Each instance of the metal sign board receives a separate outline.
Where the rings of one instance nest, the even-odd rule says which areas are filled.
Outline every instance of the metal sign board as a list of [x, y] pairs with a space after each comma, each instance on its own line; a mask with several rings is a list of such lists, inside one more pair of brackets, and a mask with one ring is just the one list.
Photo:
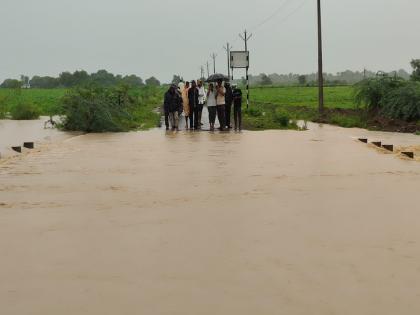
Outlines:
[[230, 60], [231, 68], [249, 68], [249, 51], [231, 51], [230, 54]]

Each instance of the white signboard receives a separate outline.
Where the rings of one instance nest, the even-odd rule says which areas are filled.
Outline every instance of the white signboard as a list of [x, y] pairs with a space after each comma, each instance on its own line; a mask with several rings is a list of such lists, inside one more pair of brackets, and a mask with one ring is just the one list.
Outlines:
[[249, 68], [249, 51], [231, 51], [230, 62], [231, 60], [231, 68]]

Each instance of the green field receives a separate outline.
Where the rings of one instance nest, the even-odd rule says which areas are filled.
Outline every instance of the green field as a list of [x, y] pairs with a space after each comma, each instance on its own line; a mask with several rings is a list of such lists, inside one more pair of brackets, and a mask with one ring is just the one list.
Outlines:
[[[301, 87], [297, 86], [295, 87], [259, 87], [251, 88], [250, 93], [250, 100], [251, 104], [256, 103], [267, 103], [279, 105], [299, 106], [316, 107], [318, 106], [318, 87]], [[325, 87], [324, 91], [325, 97], [325, 106], [329, 108], [338, 108], [351, 109], [355, 108], [353, 93], [353, 88], [350, 86], [339, 86], [335, 87]]]
[[14, 106], [20, 102], [28, 103], [32, 103], [37, 106], [40, 110], [42, 114], [49, 114], [50, 109], [57, 107], [62, 96], [64, 96], [66, 92], [66, 89], [31, 89], [23, 90], [4, 89], [0, 89], [0, 100], [4, 100], [4, 103], [10, 108]]

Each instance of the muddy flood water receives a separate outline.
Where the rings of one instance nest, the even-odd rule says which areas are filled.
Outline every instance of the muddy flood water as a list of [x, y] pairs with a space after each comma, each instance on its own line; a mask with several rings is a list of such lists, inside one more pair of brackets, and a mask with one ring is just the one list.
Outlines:
[[420, 145], [420, 136], [371, 132], [327, 126], [310, 125], [306, 132], [276, 131], [232, 133], [187, 132], [169, 133], [159, 130], [135, 133], [82, 135], [54, 142], [19, 156], [0, 161], [0, 313], [5, 315], [144, 314], [268, 315], [291, 314], [307, 315], [420, 314], [420, 163], [357, 141], [359, 136], [407, 147]]

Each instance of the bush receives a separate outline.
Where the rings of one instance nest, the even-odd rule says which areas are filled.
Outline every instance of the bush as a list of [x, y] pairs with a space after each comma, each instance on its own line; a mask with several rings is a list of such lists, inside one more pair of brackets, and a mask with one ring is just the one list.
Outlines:
[[128, 86], [112, 87], [91, 86], [79, 87], [72, 90], [62, 99], [61, 112], [64, 116], [62, 128], [66, 130], [90, 132], [115, 132], [128, 131], [133, 129], [153, 127], [157, 125], [159, 119], [159, 115], [152, 112], [153, 107], [159, 102], [153, 103], [158, 91], [152, 88], [144, 88], [141, 90], [130, 90]]
[[108, 89], [98, 86], [92, 86], [88, 87], [79, 87], [72, 90], [62, 99], [62, 112], [65, 117], [63, 121], [63, 125], [64, 129], [74, 131], [96, 132], [115, 131], [122, 131], [126, 130], [123, 124], [123, 118], [130, 119], [128, 110], [131, 105], [132, 101], [128, 96], [126, 91], [117, 92], [114, 87]]
[[355, 101], [358, 106], [364, 105], [367, 111], [376, 111], [380, 109], [382, 104], [382, 100], [389, 91], [397, 89], [405, 84], [405, 80], [398, 78], [394, 78], [387, 76], [381, 77], [366, 79], [358, 83], [354, 86], [355, 90]]
[[11, 118], [14, 120], [34, 120], [39, 118], [40, 114], [38, 107], [34, 104], [30, 102], [20, 102], [15, 105], [11, 107], [10, 112]]
[[279, 125], [283, 127], [287, 127], [288, 126], [290, 122], [290, 118], [289, 114], [284, 111], [280, 110], [276, 110], [273, 117], [274, 122], [278, 123]]
[[7, 109], [7, 103], [8, 97], [4, 95], [0, 95], [0, 119], [5, 119], [7, 115], [8, 110]]
[[397, 89], [392, 90], [387, 93], [382, 100], [381, 103], [382, 110], [381, 111], [384, 116], [395, 119], [401, 119], [407, 121], [415, 121], [420, 119], [420, 83], [414, 82], [408, 82], [405, 85]]
[[263, 116], [263, 113], [261, 109], [256, 107], [251, 107], [246, 110], [246, 114], [247, 114], [252, 117], [259, 117]]

